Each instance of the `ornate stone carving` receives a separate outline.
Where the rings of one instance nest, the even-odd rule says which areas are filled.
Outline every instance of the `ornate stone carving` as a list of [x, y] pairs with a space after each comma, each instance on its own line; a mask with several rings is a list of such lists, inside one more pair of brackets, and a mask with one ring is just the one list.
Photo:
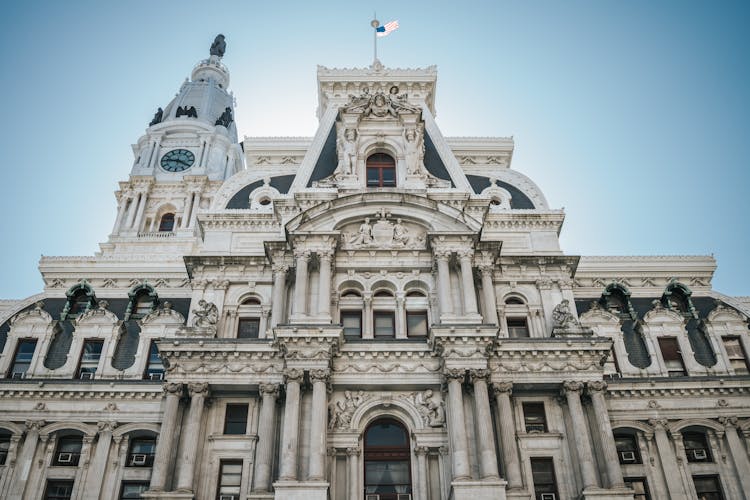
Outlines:
[[345, 429], [349, 427], [354, 411], [369, 398], [365, 395], [364, 391], [359, 391], [355, 394], [348, 390], [344, 392], [344, 399], [333, 402], [329, 405], [329, 429]]
[[438, 394], [435, 394], [431, 388], [420, 392], [413, 392], [402, 397], [407, 400], [416, 407], [420, 414], [425, 425], [432, 427], [442, 427], [445, 423], [445, 414], [444, 403]]
[[167, 395], [171, 394], [181, 396], [183, 392], [183, 384], [181, 383], [168, 382], [168, 383], [163, 384], [163, 390]]
[[346, 454], [349, 456], [359, 456], [360, 454], [360, 448], [358, 447], [350, 447], [346, 448]]
[[375, 216], [379, 219], [375, 223], [371, 223], [372, 218], [366, 217], [356, 230], [351, 226], [343, 231], [344, 239], [342, 247], [348, 249], [424, 249], [426, 242], [426, 233], [414, 224], [404, 223], [403, 219], [397, 218], [393, 222], [387, 218], [391, 214], [383, 211]]
[[195, 315], [194, 326], [200, 328], [215, 329], [218, 318], [218, 309], [215, 304], [204, 301], [202, 298], [199, 302], [199, 309], [192, 310]]
[[261, 395], [268, 394], [274, 397], [274, 398], [278, 397], [280, 390], [280, 385], [272, 383], [260, 383], [259, 386], [259, 391]]
[[425, 456], [429, 453], [429, 448], [426, 446], [415, 446], [414, 449], [415, 455], [420, 456]]
[[286, 383], [294, 382], [301, 383], [304, 377], [304, 373], [302, 370], [294, 368], [289, 368], [284, 370], [284, 374]]
[[197, 396], [201, 396], [208, 397], [210, 391], [210, 387], [209, 383], [203, 382], [190, 382], [188, 386], [189, 393], [191, 397]]
[[473, 384], [476, 380], [482, 380], [487, 381], [491, 373], [489, 369], [473, 369], [469, 371], [469, 376]]
[[492, 388], [495, 394], [495, 395], [503, 393], [507, 393], [510, 397], [512, 394], [513, 382], [497, 382], [492, 384]]
[[602, 392], [606, 391], [608, 386], [606, 382], [602, 381], [592, 381], [587, 383], [587, 386], [588, 392]]
[[361, 114], [365, 117], [373, 116], [377, 118], [384, 118], [390, 115], [395, 118], [401, 113], [421, 113], [421, 107], [409, 103], [407, 94], [399, 94], [399, 88], [396, 86], [392, 86], [389, 91], [388, 95], [380, 91], [373, 94], [370, 93], [368, 88], [365, 88], [359, 96], [350, 95], [348, 104], [343, 107], [343, 113], [354, 113]]
[[465, 370], [456, 368], [450, 368], [445, 370], [443, 375], [447, 382], [448, 381], [456, 380], [460, 383], [463, 383], [465, 379]]
[[97, 423], [97, 427], [100, 433], [101, 432], [111, 432], [115, 430], [119, 424], [115, 421], [100, 421], [98, 422]]
[[563, 299], [553, 310], [552, 314], [553, 322], [553, 329], [552, 333], [553, 337], [568, 336], [588, 336], [593, 334], [593, 330], [589, 327], [582, 326], [579, 321], [571, 311], [568, 299]]
[[732, 428], [737, 428], [739, 425], [739, 421], [738, 417], [734, 416], [735, 417], [719, 417], [717, 420], [720, 424], [727, 428], [734, 427]]
[[584, 385], [581, 381], [574, 381], [568, 380], [570, 381], [564, 381], [562, 388], [564, 394], [571, 392], [581, 393], [583, 389]]
[[27, 420], [24, 424], [27, 431], [39, 431], [46, 425], [46, 421], [42, 420]]

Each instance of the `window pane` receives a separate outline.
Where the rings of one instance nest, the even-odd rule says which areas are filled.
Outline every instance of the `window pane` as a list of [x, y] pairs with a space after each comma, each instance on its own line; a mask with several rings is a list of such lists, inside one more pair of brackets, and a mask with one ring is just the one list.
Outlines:
[[248, 404], [228, 404], [226, 407], [225, 419], [224, 434], [242, 435], [246, 434], [248, 411]]
[[99, 341], [88, 341], [84, 343], [83, 356], [83, 361], [98, 361], [100, 357], [103, 345], [103, 342]]
[[383, 186], [387, 187], [391, 187], [396, 185], [395, 168], [382, 168]]
[[343, 327], [345, 337], [361, 337], [362, 321], [361, 311], [343, 311], [341, 314], [341, 320]]
[[149, 482], [123, 482], [121, 496], [121, 500], [139, 499], [143, 498], [140, 494], [144, 492], [149, 488]]
[[27, 339], [25, 340], [20, 340], [18, 344], [15, 358], [12, 366], [8, 374], [8, 377], [12, 378], [18, 374], [25, 374], [30, 367], [37, 341], [35, 340]]
[[647, 482], [645, 478], [625, 478], [624, 480], [625, 484], [634, 490], [634, 500], [650, 500], [650, 496], [648, 490]]
[[721, 490], [718, 476], [693, 476], [693, 480], [698, 498], [701, 500], [723, 500], [723, 495]]
[[259, 330], [260, 318], [240, 318], [238, 328], [238, 338], [252, 338], [256, 339], [259, 338]]
[[372, 187], [376, 187], [380, 185], [380, 181], [379, 177], [380, 173], [380, 169], [369, 167], [367, 169], [367, 186]]
[[398, 425], [390, 423], [382, 423], [371, 426], [368, 430], [365, 439], [366, 446], [406, 446], [407, 442], [407, 437], [403, 428]]
[[526, 318], [507, 318], [506, 322], [507, 322], [509, 337], [512, 338], [525, 338], [529, 337], [529, 332], [527, 324]]
[[421, 311], [417, 312], [407, 312], [407, 336], [426, 336], [428, 333], [427, 321], [428, 322], [426, 311]]
[[547, 432], [546, 423], [546, 418], [544, 406], [544, 403], [540, 402], [526, 402], [522, 404], [526, 432]]
[[45, 493], [45, 500], [70, 500], [73, 488], [73, 481], [65, 480], [51, 480], [48, 481]]
[[550, 458], [531, 458], [532, 477], [534, 486], [535, 498], [541, 500], [543, 494], [548, 493], [557, 494], [553, 460]]
[[393, 312], [381, 312], [374, 312], [374, 333], [377, 338], [379, 336], [384, 337], [393, 337], [395, 333], [394, 314]]
[[7, 456], [10, 445], [10, 440], [11, 436], [7, 434], [0, 434], [0, 465], [4, 465], [7, 459]]
[[238, 497], [240, 493], [240, 489], [242, 473], [242, 461], [222, 461], [220, 465], [218, 495], [235, 495]]

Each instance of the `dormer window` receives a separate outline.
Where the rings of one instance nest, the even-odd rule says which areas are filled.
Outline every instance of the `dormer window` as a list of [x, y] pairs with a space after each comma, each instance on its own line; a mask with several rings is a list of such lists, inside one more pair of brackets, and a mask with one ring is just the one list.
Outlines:
[[367, 187], [396, 187], [396, 173], [395, 162], [393, 158], [385, 153], [376, 153], [367, 158], [366, 169]]

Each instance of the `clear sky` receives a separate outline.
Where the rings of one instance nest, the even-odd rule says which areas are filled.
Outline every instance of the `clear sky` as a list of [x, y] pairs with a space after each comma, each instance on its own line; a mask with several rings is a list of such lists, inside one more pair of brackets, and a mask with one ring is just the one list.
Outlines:
[[541, 186], [553, 208], [565, 207], [567, 216], [560, 240], [566, 253], [585, 255], [712, 254], [719, 260], [713, 288], [731, 295], [750, 295], [748, 165], [750, 98], [750, 2], [668, 1], [429, 1], [219, 2], [131, 0], [125, 2], [33, 1], [5, 3], [0, 20], [0, 76], [3, 240], [0, 250], [0, 298], [22, 298], [41, 291], [43, 285], [36, 266], [40, 255], [92, 255], [113, 228], [117, 182], [126, 179], [133, 160], [130, 146], [142, 134], [158, 105], [164, 108], [219, 31], [227, 37], [226, 63], [232, 74], [231, 88], [238, 99], [236, 118], [240, 135], [313, 135], [316, 128], [316, 66], [361, 67], [372, 63], [372, 33], [369, 24], [375, 10], [382, 22], [398, 19], [402, 28], [380, 41], [379, 59], [389, 67], [438, 66], [437, 121], [445, 136], [514, 136], [517, 144], [512, 166]]

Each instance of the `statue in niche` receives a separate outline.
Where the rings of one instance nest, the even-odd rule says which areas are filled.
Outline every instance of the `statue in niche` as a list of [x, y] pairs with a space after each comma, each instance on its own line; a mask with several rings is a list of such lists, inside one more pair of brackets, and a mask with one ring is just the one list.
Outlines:
[[424, 142], [417, 132], [416, 128], [409, 128], [404, 131], [405, 147], [405, 158], [407, 173], [409, 175], [418, 175], [422, 173], [422, 170], [420, 164], [420, 151], [422, 157], [424, 154]]
[[210, 56], [216, 56], [220, 58], [224, 56], [226, 48], [225, 36], [222, 34], [218, 34], [215, 38], [210, 48]]
[[150, 120], [149, 126], [152, 126], [162, 122], [163, 115], [163, 110], [160, 106], [151, 121]]
[[571, 312], [568, 299], [563, 299], [553, 310], [552, 314], [554, 327], [563, 329], [580, 327], [580, 323]]
[[338, 145], [338, 153], [341, 160], [340, 167], [339, 167], [344, 175], [353, 175], [356, 162], [357, 153], [356, 148], [357, 132], [353, 129], [346, 129], [344, 132], [343, 137], [339, 138]]
[[194, 321], [194, 326], [200, 328], [211, 328], [216, 326], [218, 319], [218, 309], [214, 303], [209, 303], [202, 299], [199, 302], [199, 309], [192, 310], [196, 317]]
[[364, 222], [360, 226], [358, 232], [354, 234], [354, 235], [350, 241], [351, 244], [360, 245], [369, 245], [373, 241], [372, 232], [372, 227], [370, 224], [370, 218], [365, 218]]
[[220, 125], [226, 127], [224, 128], [228, 128], [233, 121], [233, 116], [230, 107], [226, 107], [225, 110], [216, 121], [214, 125]]

